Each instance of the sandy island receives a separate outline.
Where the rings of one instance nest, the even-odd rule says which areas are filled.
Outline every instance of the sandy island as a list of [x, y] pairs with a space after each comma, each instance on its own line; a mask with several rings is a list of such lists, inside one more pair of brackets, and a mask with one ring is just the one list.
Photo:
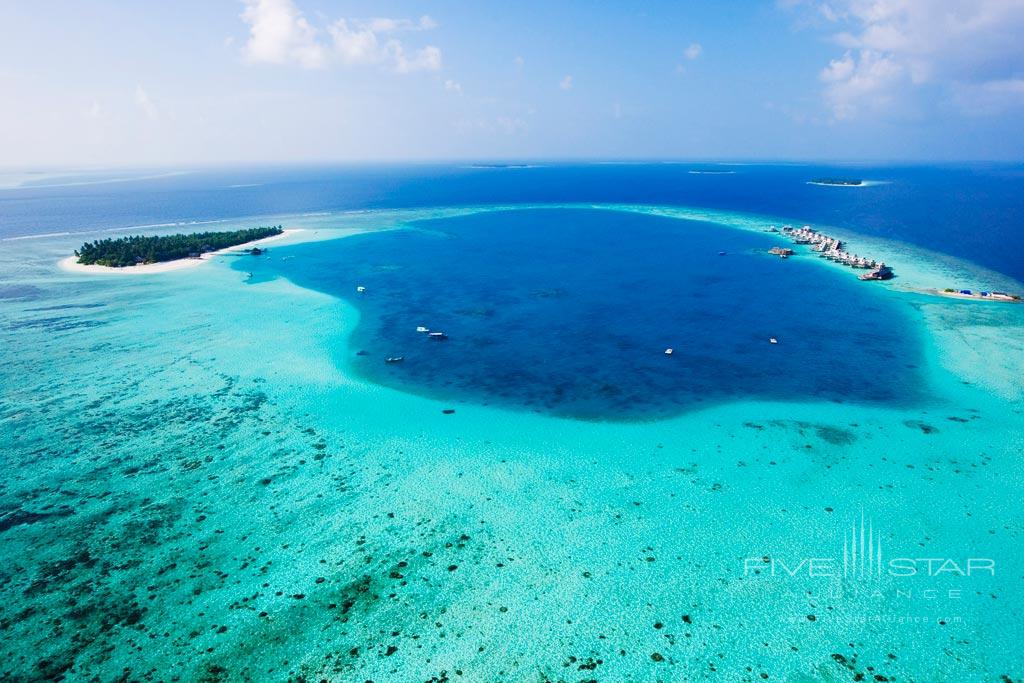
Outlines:
[[240, 249], [249, 248], [280, 239], [305, 230], [300, 228], [290, 228], [285, 230], [280, 234], [206, 253], [197, 258], [185, 258], [155, 263], [121, 267], [114, 267], [99, 265], [85, 265], [77, 262], [77, 257], [72, 255], [59, 261], [58, 265], [61, 270], [76, 273], [133, 275], [154, 274], [191, 268], [196, 267], [208, 261], [213, 257]]
[[918, 289], [911, 290], [930, 295], [964, 300], [968, 300], [1011, 303], [1021, 303], [1020, 297], [1003, 292], [986, 292], [983, 295], [980, 291], [966, 290], [949, 291], [934, 289]]
[[806, 182], [806, 184], [824, 187], [862, 188], [888, 184], [891, 182], [890, 181], [880, 180], [862, 180], [857, 183], [824, 182], [811, 180]]

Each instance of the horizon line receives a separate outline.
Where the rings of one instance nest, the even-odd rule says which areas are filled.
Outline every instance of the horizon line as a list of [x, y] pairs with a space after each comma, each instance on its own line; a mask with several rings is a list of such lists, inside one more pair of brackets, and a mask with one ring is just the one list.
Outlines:
[[432, 158], [334, 159], [286, 160], [226, 160], [222, 161], [132, 162], [101, 164], [71, 162], [31, 165], [0, 165], [0, 173], [39, 173], [61, 171], [92, 172], [111, 170], [166, 170], [230, 168], [381, 166], [432, 166], [477, 164], [502, 165], [613, 165], [617, 164], [646, 165], [704, 164], [723, 165], [784, 165], [803, 166], [810, 165], [945, 166], [1000, 165], [1007, 166], [1024, 165], [1024, 158], [1017, 160], [976, 158], [972, 159], [882, 158], [835, 158], [704, 157], [587, 157], [555, 156], [549, 157], [472, 157]]

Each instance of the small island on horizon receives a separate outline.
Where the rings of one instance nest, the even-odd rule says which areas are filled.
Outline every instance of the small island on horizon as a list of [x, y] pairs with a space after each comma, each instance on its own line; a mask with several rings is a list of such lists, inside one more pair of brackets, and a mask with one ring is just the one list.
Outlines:
[[283, 226], [260, 227], [233, 231], [209, 232], [160, 236], [128, 236], [115, 239], [110, 238], [86, 243], [74, 253], [77, 264], [117, 268], [166, 262], [189, 258], [199, 258], [204, 254], [284, 234]]
[[861, 179], [835, 178], [816, 178], [809, 181], [811, 184], [837, 186], [862, 186], [866, 183]]

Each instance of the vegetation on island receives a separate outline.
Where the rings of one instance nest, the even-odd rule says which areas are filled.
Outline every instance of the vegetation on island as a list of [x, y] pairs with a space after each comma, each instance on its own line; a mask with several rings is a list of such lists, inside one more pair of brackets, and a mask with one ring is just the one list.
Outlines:
[[160, 236], [128, 236], [115, 239], [110, 238], [83, 244], [75, 253], [78, 263], [86, 265], [99, 265], [111, 267], [122, 267], [163, 262], [186, 258], [197, 258], [204, 253], [239, 245], [283, 233], [283, 228], [279, 225], [271, 227], [262, 227], [232, 231], [195, 233]]
[[864, 181], [860, 179], [825, 178], [817, 178], [810, 181], [815, 184], [850, 186], [856, 186], [863, 185]]

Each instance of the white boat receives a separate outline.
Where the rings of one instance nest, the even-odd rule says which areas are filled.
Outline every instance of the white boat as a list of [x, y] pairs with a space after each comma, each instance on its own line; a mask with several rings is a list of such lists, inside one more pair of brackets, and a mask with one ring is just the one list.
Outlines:
[[415, 330], [419, 333], [428, 333], [429, 331], [428, 327], [422, 326], [418, 326]]
[[778, 342], [777, 338], [773, 337], [771, 337], [769, 341], [770, 341], [771, 344], [778, 344]]
[[673, 348], [667, 348], [664, 352], [665, 355], [672, 355], [674, 352]]
[[367, 289], [363, 286], [357, 286], [356, 291], [359, 293], [364, 293], [366, 290]]
[[447, 340], [448, 338], [446, 334], [442, 332], [429, 332], [428, 336], [432, 339], [440, 341], [443, 340]]

